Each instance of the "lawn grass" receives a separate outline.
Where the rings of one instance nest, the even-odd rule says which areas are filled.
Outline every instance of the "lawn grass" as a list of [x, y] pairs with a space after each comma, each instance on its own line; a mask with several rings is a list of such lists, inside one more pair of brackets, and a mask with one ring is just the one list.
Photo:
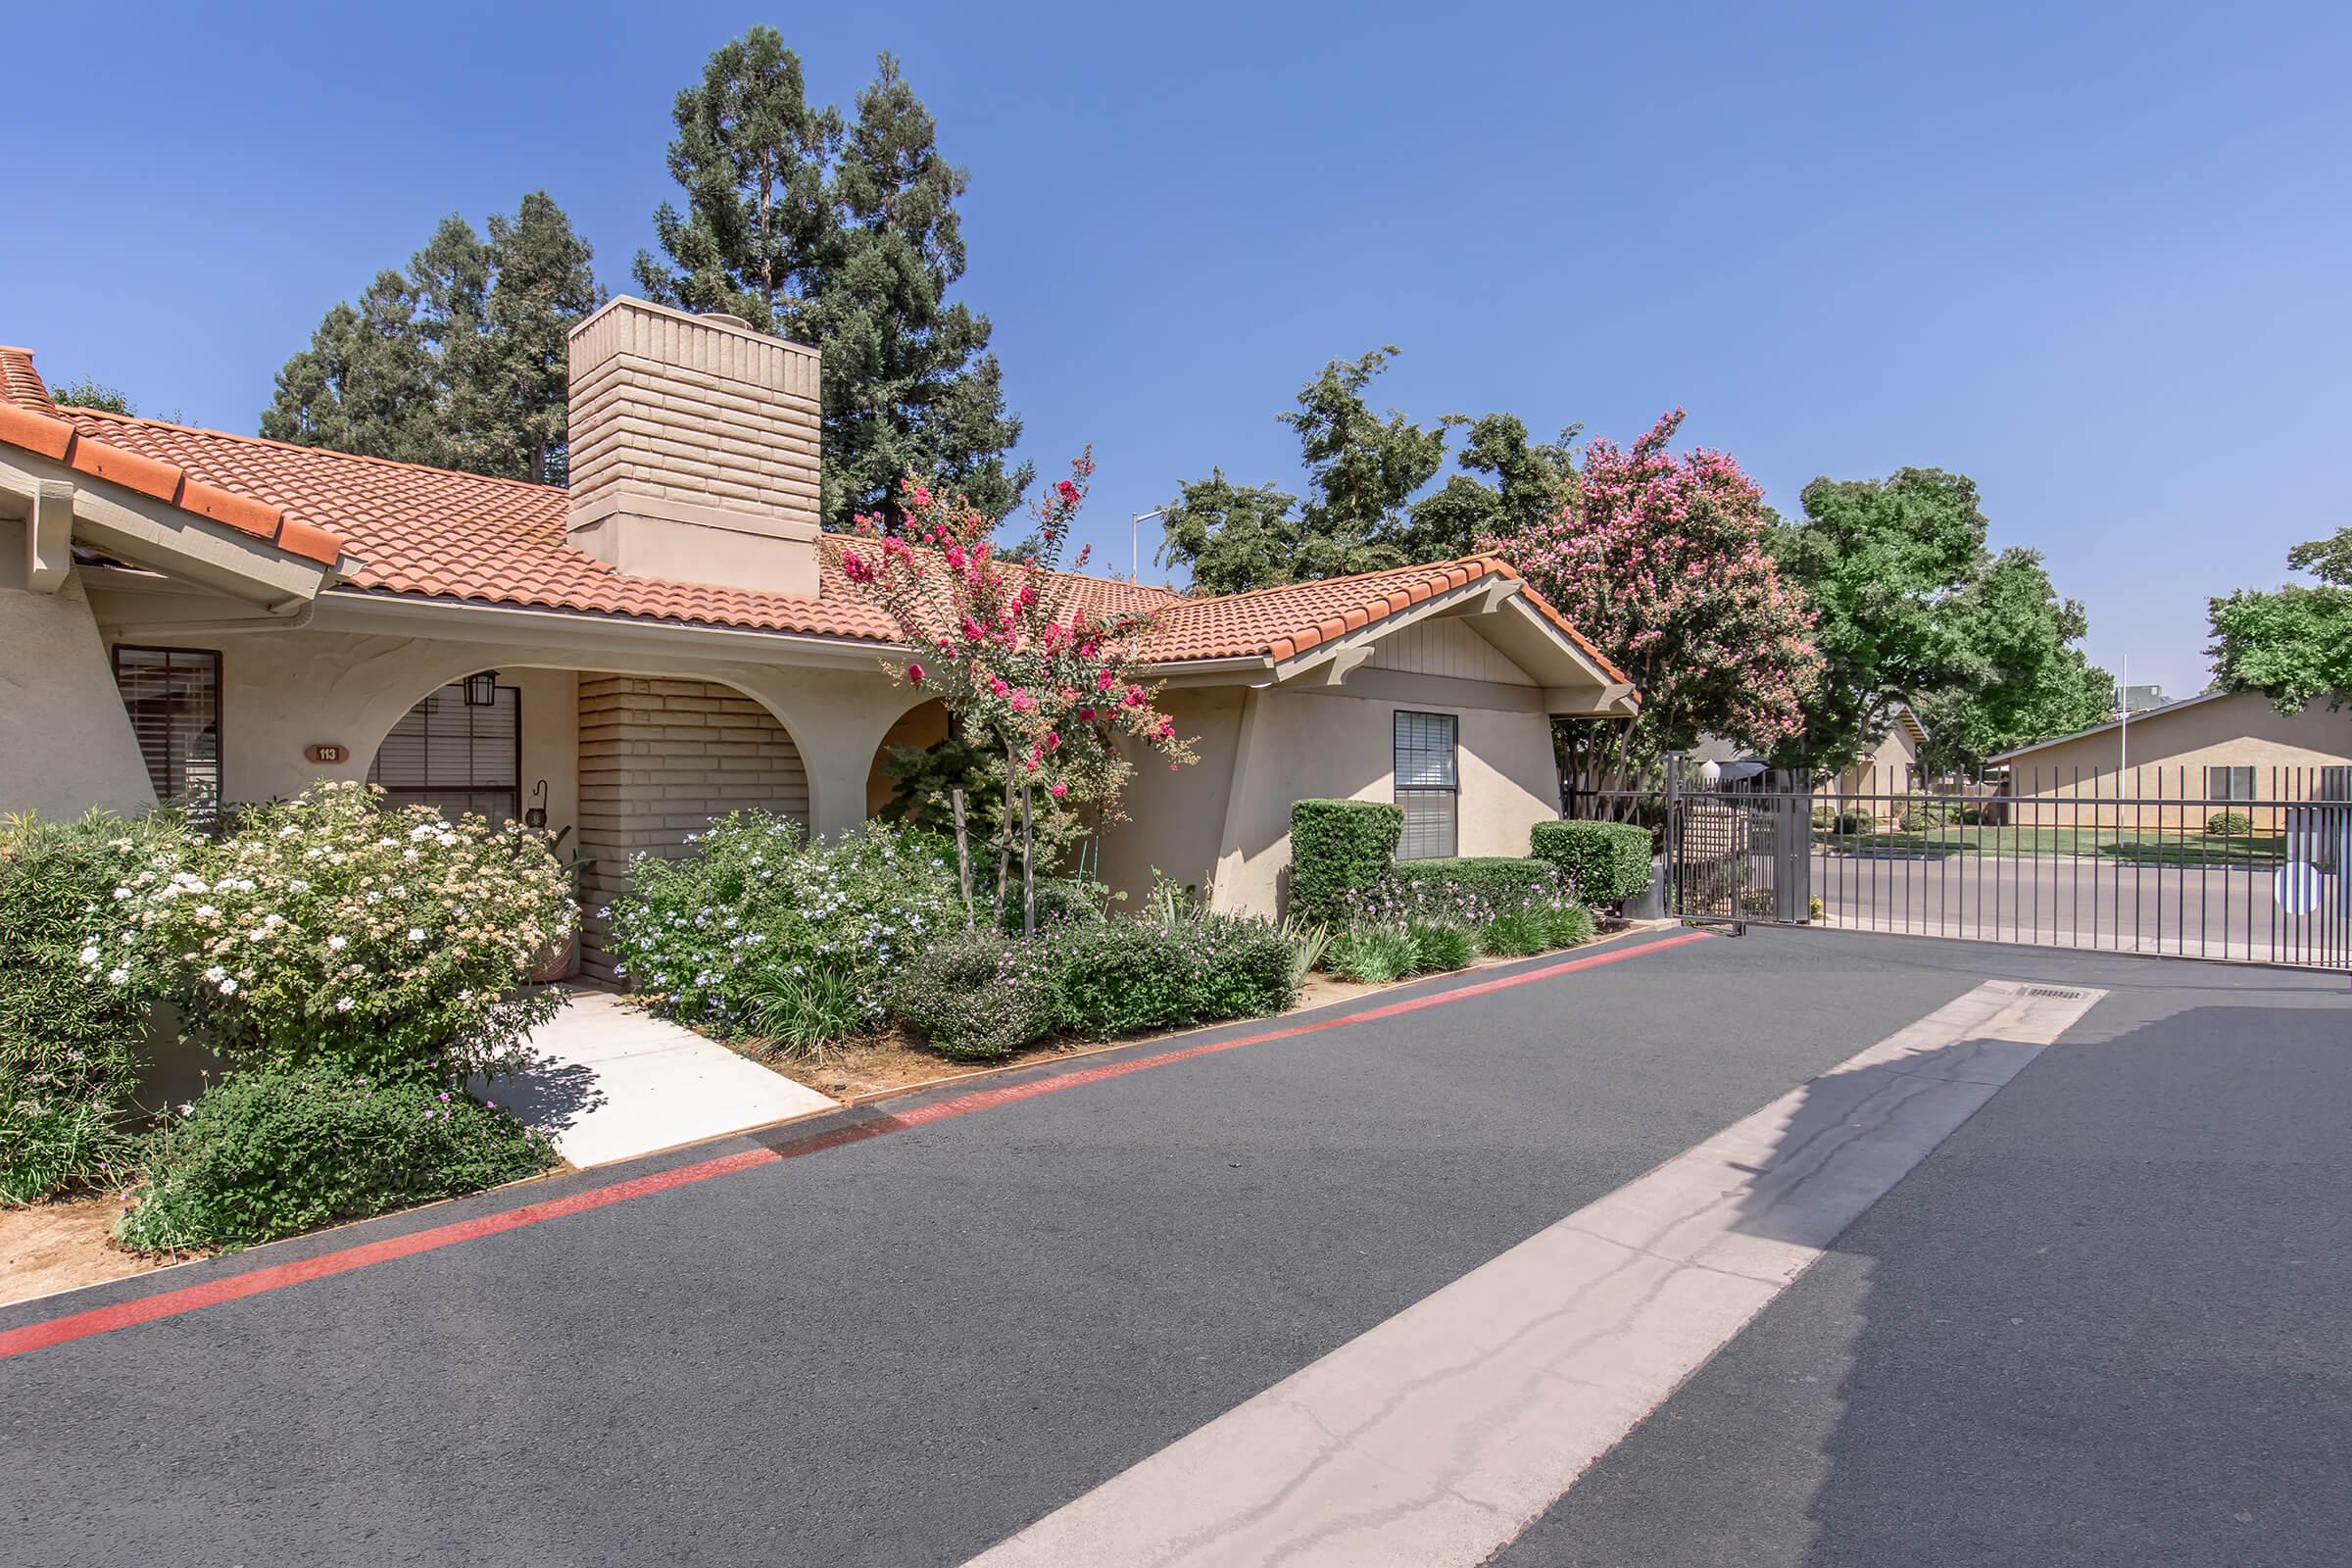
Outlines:
[[2124, 830], [2116, 828], [2031, 828], [1954, 824], [1922, 830], [1892, 830], [1864, 834], [1817, 832], [1816, 845], [1830, 852], [1862, 855], [1975, 854], [1993, 857], [2041, 858], [2091, 857], [2142, 864], [2269, 867], [2283, 863], [2284, 842], [2282, 835], [2211, 835], [2183, 830]]

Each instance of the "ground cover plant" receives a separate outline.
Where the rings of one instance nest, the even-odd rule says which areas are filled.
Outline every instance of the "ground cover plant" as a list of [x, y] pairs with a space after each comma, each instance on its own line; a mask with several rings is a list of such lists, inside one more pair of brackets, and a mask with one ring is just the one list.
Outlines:
[[121, 1181], [136, 1156], [139, 1116], [135, 1106], [148, 1004], [122, 984], [93, 983], [84, 956], [91, 919], [152, 852], [170, 826], [94, 812], [74, 822], [48, 822], [21, 816], [0, 820], [0, 1202], [15, 1204]]
[[731, 813], [691, 837], [688, 854], [674, 859], [641, 856], [632, 865], [630, 889], [607, 909], [625, 974], [655, 1010], [726, 1040], [767, 1033], [798, 1049], [883, 1023], [891, 975], [942, 934], [961, 929], [967, 921], [948, 841], [918, 829], [870, 822], [836, 841], [811, 843], [797, 820], [759, 810]]
[[233, 1072], [171, 1119], [161, 1137], [147, 1187], [117, 1223], [117, 1239], [131, 1250], [152, 1252], [229, 1250], [541, 1174], [559, 1162], [550, 1135], [525, 1126], [510, 1112], [421, 1081], [381, 1083], [333, 1063], [316, 1062]]

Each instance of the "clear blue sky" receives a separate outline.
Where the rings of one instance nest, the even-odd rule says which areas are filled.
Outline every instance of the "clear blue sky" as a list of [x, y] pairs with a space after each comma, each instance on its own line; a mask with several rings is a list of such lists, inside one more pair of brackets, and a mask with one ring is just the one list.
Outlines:
[[1124, 566], [1126, 518], [1219, 463], [1237, 479], [1297, 481], [1295, 443], [1272, 416], [1324, 361], [1393, 341], [1405, 353], [1379, 392], [1418, 417], [1494, 410], [1629, 438], [1673, 404], [1690, 409], [1687, 437], [1736, 452], [1786, 510], [1808, 479], [1941, 465], [1979, 480], [1996, 544], [2034, 544], [2091, 614], [2093, 657], [2183, 694], [2202, 685], [2205, 597], [2281, 579], [2286, 546], [2352, 521], [2343, 480], [2352, 409], [2352, 24], [2342, 8], [1756, 6], [1673, 16], [1657, 7], [948, 6], [7, 6], [20, 126], [1, 151], [0, 341], [28, 343], [53, 381], [84, 373], [122, 387], [145, 413], [246, 432], [322, 312], [415, 250], [446, 212], [480, 220], [543, 185], [574, 216], [617, 290], [663, 196], [669, 102], [713, 46], [766, 19], [806, 60], [813, 95], [849, 103], [881, 48], [896, 51], [970, 176], [966, 300], [991, 317], [1028, 454], [1047, 471], [1091, 438], [1102, 467], [1088, 525], [1103, 564]]

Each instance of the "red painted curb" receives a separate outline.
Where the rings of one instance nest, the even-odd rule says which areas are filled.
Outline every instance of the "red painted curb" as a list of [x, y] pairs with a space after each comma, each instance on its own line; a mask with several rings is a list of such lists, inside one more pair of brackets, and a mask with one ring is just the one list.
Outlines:
[[774, 1147], [739, 1152], [510, 1209], [46, 1320], [0, 1333], [0, 1359], [488, 1236], [712, 1179], [726, 1174], [974, 1113], [980, 1110], [1200, 1056], [1402, 1014], [1708, 939], [1708, 932], [1695, 931], [1343, 1015], [1073, 1071], [945, 1100], [862, 1122], [818, 1131]]

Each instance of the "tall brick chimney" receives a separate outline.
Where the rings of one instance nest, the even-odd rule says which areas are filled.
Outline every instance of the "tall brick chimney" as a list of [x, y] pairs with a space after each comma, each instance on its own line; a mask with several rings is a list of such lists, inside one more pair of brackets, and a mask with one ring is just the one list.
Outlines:
[[569, 543], [626, 574], [813, 597], [818, 593], [819, 452], [818, 351], [753, 331], [734, 318], [692, 314], [620, 296], [576, 325], [569, 334]]

